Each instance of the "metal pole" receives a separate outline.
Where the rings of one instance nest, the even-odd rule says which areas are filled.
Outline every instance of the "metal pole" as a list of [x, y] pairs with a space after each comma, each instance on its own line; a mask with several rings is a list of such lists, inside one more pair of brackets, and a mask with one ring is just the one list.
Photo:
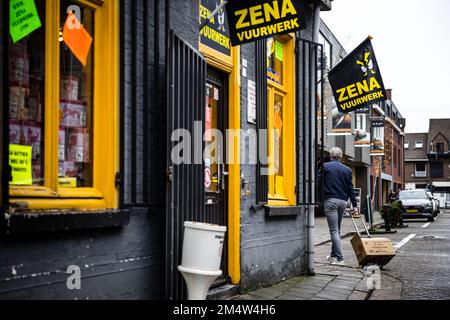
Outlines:
[[[309, 199], [308, 212], [308, 271], [310, 275], [315, 275], [314, 266], [314, 260], [315, 256], [314, 247], [314, 237], [315, 215], [315, 206], [311, 204], [315, 201], [315, 172], [311, 177], [310, 183], [311, 193], [311, 199]], [[314, 106], [316, 103], [315, 91], [317, 83], [315, 74], [317, 73], [316, 66], [315, 60], [310, 67], [310, 82], [309, 86], [310, 96], [310, 120], [309, 127], [315, 124], [317, 120], [317, 116], [313, 111], [317, 109]], [[313, 42], [317, 43], [318, 41], [320, 25], [320, 5], [317, 1], [314, 5], [314, 21], [312, 39]], [[311, 135], [309, 138], [311, 157], [310, 166], [315, 166], [316, 139], [314, 130], [310, 130]]]

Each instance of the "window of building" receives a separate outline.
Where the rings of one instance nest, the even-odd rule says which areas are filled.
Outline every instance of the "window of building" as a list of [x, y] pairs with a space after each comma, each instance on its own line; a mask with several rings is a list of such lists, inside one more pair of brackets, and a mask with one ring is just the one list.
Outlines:
[[[269, 141], [268, 146], [269, 170], [268, 183], [269, 205], [296, 205], [295, 188], [295, 138], [294, 82], [293, 73], [294, 65], [293, 61], [294, 53], [294, 39], [290, 36], [281, 36], [267, 40], [268, 58], [268, 129]], [[276, 79], [270, 77], [274, 69], [278, 75]]]
[[409, 149], [409, 142], [405, 142], [404, 147], [405, 149]]
[[[118, 137], [117, 133], [118, 91], [118, 14], [116, 1], [71, 1], [67, 0], [55, 1], [35, 0], [42, 27], [10, 47], [11, 61], [9, 68], [11, 77], [9, 89], [11, 99], [9, 107], [10, 123], [10, 164], [12, 168], [12, 177], [10, 191], [12, 199], [19, 197], [28, 201], [30, 209], [53, 208], [113, 208], [118, 206], [114, 178], [117, 171]], [[85, 32], [75, 28], [72, 34], [66, 33], [66, 42], [60, 34], [67, 21], [69, 8], [73, 8]], [[89, 43], [89, 35], [92, 39], [86, 60], [79, 53], [80, 43]], [[69, 37], [79, 40], [79, 35], [88, 33], [87, 39], [77, 43], [76, 48], [67, 46]], [[49, 198], [53, 201], [39, 201]]]
[[430, 172], [431, 178], [443, 178], [443, 163], [441, 162], [435, 162], [430, 164]]
[[366, 114], [358, 113], [356, 115], [356, 128], [354, 128], [358, 131], [365, 132], [367, 132], [367, 116]]
[[415, 177], [419, 178], [423, 178], [427, 177], [426, 164], [426, 163], [422, 162], [424, 163], [416, 163], [415, 168]]
[[331, 70], [332, 66], [333, 68], [332, 55], [332, 46], [330, 42], [324, 37], [322, 33], [319, 33], [319, 43], [323, 45], [324, 56], [325, 70]]
[[435, 146], [435, 152], [440, 153], [444, 153], [444, 143], [436, 143]]
[[421, 141], [416, 141], [415, 146], [416, 149], [422, 149], [423, 147], [423, 142]]
[[393, 151], [394, 155], [393, 164], [396, 165], [398, 164], [398, 154], [397, 149], [394, 145]]

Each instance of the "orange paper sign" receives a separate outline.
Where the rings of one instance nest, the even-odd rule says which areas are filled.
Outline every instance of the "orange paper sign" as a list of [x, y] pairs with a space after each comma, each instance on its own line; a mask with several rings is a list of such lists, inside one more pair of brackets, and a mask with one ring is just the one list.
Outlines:
[[86, 66], [88, 56], [93, 39], [80, 23], [77, 18], [74, 14], [70, 13], [68, 17], [64, 26], [63, 33], [63, 41], [82, 64]]

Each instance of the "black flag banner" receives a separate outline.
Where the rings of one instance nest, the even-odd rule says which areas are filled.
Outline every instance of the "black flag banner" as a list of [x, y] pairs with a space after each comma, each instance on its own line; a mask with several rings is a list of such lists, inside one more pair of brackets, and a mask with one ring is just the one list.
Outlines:
[[375, 54], [373, 48], [370, 36], [360, 45], [329, 72], [329, 80], [332, 87], [334, 96], [339, 109], [343, 113], [351, 112], [371, 105], [377, 102], [386, 100], [386, 92]]
[[226, 9], [229, 23], [232, 45], [235, 46], [267, 38], [274, 37], [275, 35], [289, 33], [306, 28], [305, 15], [305, 0], [230, 0], [226, 5]]

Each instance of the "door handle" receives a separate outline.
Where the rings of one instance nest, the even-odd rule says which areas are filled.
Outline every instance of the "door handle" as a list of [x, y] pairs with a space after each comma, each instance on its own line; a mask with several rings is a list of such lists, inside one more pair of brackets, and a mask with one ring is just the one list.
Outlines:
[[222, 171], [221, 184], [222, 190], [226, 190], [226, 177], [229, 176], [229, 172], [226, 172], [225, 169], [225, 164], [223, 163], [218, 166], [222, 166], [222, 168], [221, 173]]

